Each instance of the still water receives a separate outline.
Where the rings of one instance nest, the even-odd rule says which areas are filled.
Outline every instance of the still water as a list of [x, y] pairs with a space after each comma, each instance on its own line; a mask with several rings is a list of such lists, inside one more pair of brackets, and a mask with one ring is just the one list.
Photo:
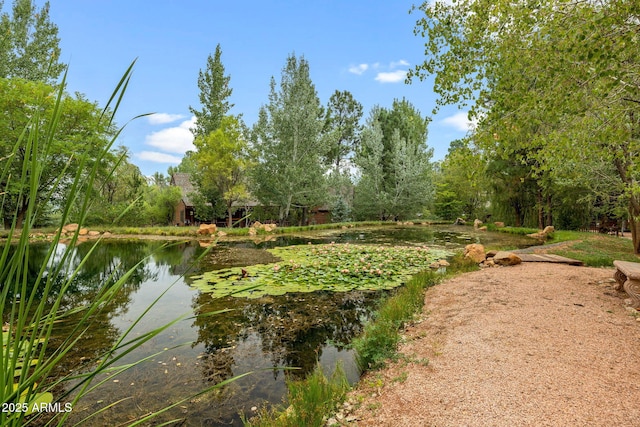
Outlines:
[[[72, 421], [79, 421], [118, 400], [125, 399], [113, 408], [100, 413], [84, 425], [119, 425], [174, 403], [180, 403], [174, 408], [152, 422], [185, 419], [177, 425], [207, 426], [242, 425], [240, 413], [249, 418], [260, 406], [282, 404], [286, 391], [286, 379], [302, 379], [319, 363], [328, 375], [340, 362], [351, 382], [357, 381], [359, 374], [349, 343], [360, 331], [383, 294], [379, 292], [317, 293], [290, 294], [252, 299], [228, 297], [215, 299], [190, 287], [190, 277], [204, 271], [232, 266], [274, 262], [266, 248], [284, 245], [335, 242], [417, 245], [454, 249], [477, 242], [523, 247], [532, 243], [528, 239], [496, 233], [475, 233], [468, 228], [415, 226], [344, 230], [256, 240], [243, 240], [220, 244], [202, 258], [204, 250], [197, 242], [120, 241], [116, 240], [102, 242], [86, 261], [66, 298], [66, 305], [70, 307], [90, 301], [105, 283], [129, 270], [134, 271], [119, 295], [95, 317], [91, 329], [74, 351], [59, 367], [59, 373], [90, 370], [98, 358], [127, 331], [134, 338], [175, 319], [179, 319], [166, 330], [123, 358], [118, 364], [122, 365], [149, 358], [105, 383], [77, 404], [73, 411]], [[187, 397], [207, 387], [248, 372], [252, 373], [214, 391], [183, 401]], [[92, 243], [85, 243], [74, 248], [76, 264], [90, 250]], [[72, 324], [60, 326], [56, 333], [61, 338]], [[34, 257], [43, 256], [46, 246], [32, 251]]]

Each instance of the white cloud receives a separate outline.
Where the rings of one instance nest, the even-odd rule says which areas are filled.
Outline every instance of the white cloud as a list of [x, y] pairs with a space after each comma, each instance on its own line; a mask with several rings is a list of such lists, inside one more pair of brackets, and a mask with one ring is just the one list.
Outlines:
[[147, 135], [145, 139], [145, 144], [159, 149], [165, 152], [183, 154], [187, 151], [196, 149], [193, 143], [193, 135], [189, 129], [195, 126], [195, 116], [189, 120], [181, 122], [179, 126], [167, 128]]
[[150, 124], [164, 124], [171, 123], [184, 118], [184, 115], [177, 114], [159, 113], [155, 113], [147, 117]]
[[397, 70], [390, 72], [379, 72], [375, 78], [375, 80], [381, 83], [395, 83], [404, 81], [407, 75], [407, 70]]
[[363, 64], [356, 65], [349, 67], [348, 71], [353, 74], [360, 75], [362, 75], [369, 67], [369, 65], [365, 63], [361, 63]]
[[405, 67], [410, 65], [409, 62], [403, 59], [402, 59], [398, 61], [394, 61], [390, 63], [390, 68], [392, 69], [396, 68], [400, 66], [405, 66]]
[[468, 112], [459, 112], [454, 115], [443, 119], [441, 122], [446, 125], [453, 127], [460, 131], [467, 131], [471, 130], [476, 126], [476, 122], [468, 121]]
[[143, 151], [143, 152], [136, 154], [136, 157], [142, 160], [154, 162], [159, 163], [163, 163], [178, 164], [181, 162], [181, 158], [179, 157], [164, 153], [147, 151]]

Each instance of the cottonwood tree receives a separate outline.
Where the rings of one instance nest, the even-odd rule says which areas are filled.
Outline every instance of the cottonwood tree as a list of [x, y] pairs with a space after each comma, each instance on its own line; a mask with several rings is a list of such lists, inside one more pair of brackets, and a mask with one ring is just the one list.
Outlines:
[[353, 96], [349, 91], [336, 91], [331, 95], [326, 109], [325, 124], [324, 132], [328, 140], [329, 147], [326, 156], [326, 160], [329, 165], [333, 165], [335, 172], [340, 172], [342, 163], [351, 154], [357, 150], [359, 141], [359, 134], [361, 130], [360, 122], [363, 112], [362, 106]]
[[[50, 21], [49, 10], [49, 2], [47, 2], [38, 10], [32, 0], [14, 0], [11, 10], [11, 15], [5, 12], [0, 15], [0, 78], [19, 78], [34, 81], [40, 81], [50, 84], [54, 84], [64, 69], [64, 64], [59, 62], [60, 52], [58, 33], [58, 28]], [[0, 0], [0, 10], [2, 10], [4, 1]]]
[[249, 195], [247, 187], [247, 174], [252, 162], [252, 157], [248, 143], [246, 127], [238, 117], [232, 116], [224, 116], [221, 121], [218, 129], [203, 136], [198, 136], [194, 142], [197, 149], [194, 158], [203, 187], [213, 187], [214, 191], [218, 193], [223, 201], [226, 209], [228, 227], [232, 227], [232, 220], [235, 209], [234, 203], [249, 199]]
[[230, 76], [225, 74], [225, 68], [221, 60], [222, 52], [220, 44], [218, 44], [213, 55], [209, 55], [207, 59], [206, 69], [199, 71], [198, 79], [199, 97], [201, 108], [197, 109], [193, 107], [189, 107], [191, 113], [195, 115], [196, 119], [195, 127], [191, 129], [195, 137], [203, 137], [219, 128], [223, 118], [234, 106], [229, 100], [232, 93], [232, 89], [229, 85], [230, 81]]
[[370, 216], [375, 212], [377, 219], [402, 219], [417, 215], [430, 201], [433, 189], [430, 160], [434, 151], [426, 145], [426, 128], [427, 122], [411, 104], [404, 100], [395, 101], [391, 110], [377, 107], [373, 109], [363, 132], [360, 150], [356, 158], [356, 164], [361, 170], [361, 177], [356, 187], [356, 194], [354, 202], [354, 208], [360, 217]]
[[[610, 181], [614, 171], [618, 191], [627, 202], [635, 252], [640, 254], [640, 174], [638, 170], [640, 147], [638, 108], [640, 101], [640, 4], [621, 0], [580, 2], [565, 0], [545, 0], [536, 2], [503, 0], [461, 0], [453, 4], [425, 2], [419, 9], [423, 15], [417, 23], [416, 33], [425, 38], [426, 60], [412, 71], [410, 78], [436, 74], [434, 90], [440, 95], [439, 104], [470, 104], [475, 115], [481, 119], [477, 140], [500, 148], [504, 155], [519, 160], [543, 180], [539, 185], [544, 189], [566, 183], [570, 178], [596, 188], [600, 179]], [[614, 167], [602, 168], [601, 159], [605, 159]], [[582, 173], [595, 170], [605, 176]]]
[[259, 162], [253, 170], [254, 194], [265, 206], [277, 206], [279, 210], [279, 219], [281, 223], [289, 219], [293, 207], [301, 210], [301, 223], [305, 222], [306, 213], [309, 208], [322, 203], [326, 197], [324, 169], [322, 160], [327, 152], [326, 140], [323, 138], [324, 114], [309, 72], [309, 63], [302, 57], [298, 58], [293, 54], [288, 57], [278, 86], [272, 76], [270, 87], [269, 103], [260, 109], [258, 121], [253, 127], [252, 138], [254, 145], [257, 150]]
[[[29, 203], [28, 197], [50, 200], [54, 202], [64, 200], [67, 188], [71, 183], [74, 176], [93, 164], [108, 144], [115, 131], [113, 125], [104, 120], [101, 109], [94, 103], [87, 101], [81, 94], [74, 97], [63, 96], [60, 101], [60, 114], [57, 118], [56, 133], [47, 135], [46, 129], [53, 121], [52, 112], [56, 101], [54, 88], [41, 82], [23, 80], [18, 78], [8, 79], [0, 78], [0, 110], [5, 113], [0, 115], [0, 190], [2, 193], [0, 214], [3, 218], [5, 227], [10, 227], [15, 215], [17, 226], [21, 225]], [[27, 181], [20, 181], [22, 172], [27, 174], [38, 173], [42, 175], [35, 193], [25, 187]], [[39, 149], [26, 150], [25, 145], [29, 138], [38, 143], [34, 148], [41, 147], [45, 134], [52, 138], [47, 150]], [[24, 133], [30, 121], [39, 119], [39, 126], [32, 126], [29, 134]], [[32, 165], [37, 165], [37, 170], [33, 170]]]

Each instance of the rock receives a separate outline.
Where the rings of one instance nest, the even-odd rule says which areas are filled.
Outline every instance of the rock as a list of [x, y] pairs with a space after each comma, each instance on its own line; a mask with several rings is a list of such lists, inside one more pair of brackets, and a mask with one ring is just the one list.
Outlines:
[[547, 235], [554, 232], [555, 230], [556, 229], [552, 226], [546, 226], [542, 232], [543, 234]]
[[223, 231], [218, 231], [217, 234], [219, 237], [223, 237], [227, 236], [227, 233]]
[[465, 225], [466, 223], [466, 221], [465, 220], [461, 218], [457, 218], [455, 222], [454, 221], [454, 225]]
[[488, 229], [488, 227], [486, 226], [481, 226], [483, 227], [479, 227], [478, 230], [481, 231], [487, 231]]
[[95, 237], [100, 235], [100, 232], [98, 231], [93, 230], [88, 232], [88, 236]]
[[505, 223], [504, 222], [500, 222], [496, 221], [498, 222], [494, 222], [494, 225], [499, 228], [501, 228], [505, 227]]
[[465, 247], [464, 258], [473, 260], [474, 262], [481, 263], [486, 259], [484, 246], [480, 244], [470, 244]]
[[500, 251], [493, 257], [493, 261], [495, 264], [509, 266], [520, 264], [522, 261], [520, 257], [513, 253], [504, 251]]
[[72, 233], [79, 229], [79, 224], [75, 223], [71, 223], [73, 224], [69, 224], [65, 225], [62, 229], [62, 232], [67, 233]]
[[446, 267], [450, 266], [450, 264], [447, 260], [443, 259], [438, 260], [439, 267]]
[[103, 237], [111, 237], [112, 235], [112, 233], [111, 233], [107, 231], [103, 233]]
[[217, 226], [214, 224], [201, 224], [198, 229], [197, 232], [198, 235], [211, 235], [215, 234], [217, 230]]
[[547, 239], [551, 233], [555, 232], [555, 228], [552, 226], [547, 226], [542, 231], [535, 233], [529, 234], [526, 236], [530, 237], [543, 240]]
[[255, 236], [257, 233], [256, 229], [252, 227], [250, 227], [248, 233], [251, 236]]
[[476, 229], [482, 226], [483, 224], [484, 223], [480, 220], [476, 218], [474, 221], [474, 228]]
[[491, 250], [486, 253], [486, 258], [492, 258], [500, 251], [495, 250]]
[[84, 236], [88, 235], [89, 231], [87, 228], [81, 228], [78, 233], [80, 236]]

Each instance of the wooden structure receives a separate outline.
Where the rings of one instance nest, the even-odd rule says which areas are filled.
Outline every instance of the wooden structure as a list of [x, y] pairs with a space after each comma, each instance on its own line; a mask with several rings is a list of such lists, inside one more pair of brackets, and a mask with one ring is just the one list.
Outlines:
[[171, 176], [170, 185], [179, 187], [181, 190], [182, 196], [179, 203], [174, 212], [174, 218], [173, 223], [178, 226], [191, 225], [195, 225], [194, 206], [189, 195], [196, 191], [190, 179], [190, 174], [186, 173], [175, 173]]
[[636, 310], [640, 310], [640, 263], [615, 260], [614, 265], [617, 269], [614, 276], [617, 283], [616, 290], [623, 288], [626, 293], [630, 296], [632, 305]]
[[578, 266], [582, 266], [585, 264], [581, 261], [552, 254], [546, 254], [524, 253], [517, 253], [517, 256], [521, 258], [522, 262], [538, 262], [559, 263]]

